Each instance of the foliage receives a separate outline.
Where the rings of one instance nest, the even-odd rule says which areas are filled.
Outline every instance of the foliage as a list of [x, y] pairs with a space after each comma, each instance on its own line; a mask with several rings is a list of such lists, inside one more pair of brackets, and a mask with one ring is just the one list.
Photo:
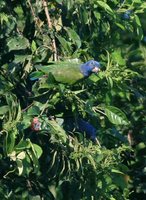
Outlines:
[[[145, 26], [146, 3], [142, 0], [100, 1], [90, 0], [63, 0], [47, 1], [43, 0], [11, 1], [0, 0], [0, 7], [0, 111], [0, 162], [1, 166], [0, 173], [0, 199], [54, 199], [61, 200], [65, 199], [72, 200], [76, 199], [87, 200], [113, 200], [144, 199], [145, 193], [145, 155], [146, 143], [145, 130], [145, 101], [146, 91], [145, 84], [146, 48], [145, 37], [146, 33]], [[63, 65], [64, 61], [70, 67], [73, 63], [84, 62], [91, 59], [98, 60], [102, 66], [99, 75], [92, 75], [88, 78], [76, 84], [69, 85], [55, 82], [53, 77], [36, 81], [29, 80], [33, 73], [39, 77], [43, 75], [37, 70], [52, 63], [55, 67], [57, 59]], [[75, 128], [77, 118], [83, 118], [92, 124], [97, 130], [97, 137], [101, 144], [97, 144], [85, 137], [84, 133], [79, 133]], [[32, 127], [34, 117], [38, 117], [40, 128], [37, 132]], [[72, 130], [69, 129], [74, 126]]]

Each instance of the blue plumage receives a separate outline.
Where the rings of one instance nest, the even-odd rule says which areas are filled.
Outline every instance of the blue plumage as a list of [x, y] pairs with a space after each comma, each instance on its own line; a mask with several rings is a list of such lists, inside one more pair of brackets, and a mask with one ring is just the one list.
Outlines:
[[97, 131], [95, 127], [88, 122], [84, 120], [79, 118], [77, 121], [78, 129], [79, 132], [85, 132], [87, 137], [94, 141], [95, 141], [96, 137], [96, 133]]
[[92, 60], [89, 61], [85, 63], [80, 66], [80, 70], [84, 77], [88, 77], [89, 76], [93, 73], [98, 73], [96, 72], [100, 71], [100, 63], [96, 61]]
[[73, 118], [66, 118], [64, 121], [64, 129], [67, 131], [76, 132], [76, 131], [81, 133], [85, 133], [87, 138], [91, 139], [92, 141], [96, 141], [96, 137], [97, 129], [92, 125], [88, 122], [81, 118], [76, 119], [76, 120]]

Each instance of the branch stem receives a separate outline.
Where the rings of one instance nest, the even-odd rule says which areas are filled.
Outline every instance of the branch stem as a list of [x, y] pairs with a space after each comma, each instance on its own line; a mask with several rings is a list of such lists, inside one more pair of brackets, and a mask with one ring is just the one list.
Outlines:
[[[45, 13], [47, 20], [48, 27], [51, 31], [53, 27], [52, 28], [52, 24], [49, 12], [47, 4], [47, 0], [42, 0], [43, 5]], [[54, 61], [57, 61], [57, 50], [56, 43], [54, 38], [52, 38], [52, 43], [53, 57]]]

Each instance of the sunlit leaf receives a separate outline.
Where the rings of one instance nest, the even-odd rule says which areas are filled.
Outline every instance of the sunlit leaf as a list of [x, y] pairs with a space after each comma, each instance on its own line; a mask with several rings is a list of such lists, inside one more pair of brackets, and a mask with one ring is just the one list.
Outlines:
[[1, 106], [0, 109], [0, 115], [3, 115], [7, 113], [9, 109], [8, 106]]
[[32, 80], [33, 81], [38, 79], [42, 77], [44, 74], [42, 71], [34, 71], [36, 72], [32, 72], [29, 76], [30, 80]]
[[37, 159], [38, 157], [39, 159], [42, 154], [43, 153], [42, 148], [38, 145], [37, 144], [33, 144], [33, 147], [35, 152], [37, 156]]
[[102, 1], [97, 1], [97, 4], [108, 12], [113, 13], [113, 11], [108, 4]]
[[25, 140], [24, 139], [20, 140], [20, 142], [15, 146], [15, 150], [18, 151], [22, 151], [30, 148], [30, 143], [29, 139]]
[[67, 32], [70, 38], [77, 46], [79, 49], [81, 46], [81, 40], [78, 34], [72, 29], [68, 27], [65, 28], [65, 29]]
[[40, 114], [40, 110], [38, 106], [34, 106], [30, 107], [27, 111], [27, 115], [33, 115], [31, 116], [39, 115]]
[[67, 52], [71, 52], [72, 51], [71, 44], [70, 46], [69, 42], [66, 41], [62, 36], [58, 36], [57, 38], [65, 51]]
[[29, 41], [24, 37], [21, 36], [17, 37], [12, 37], [11, 39], [11, 37], [7, 39], [7, 46], [9, 49], [9, 51], [16, 50], [20, 50], [25, 49], [29, 47]]
[[16, 161], [17, 163], [18, 172], [19, 176], [22, 175], [23, 171], [23, 165], [22, 161], [17, 159]]
[[26, 157], [26, 153], [24, 151], [20, 152], [17, 156], [17, 159], [22, 160]]
[[105, 109], [105, 113], [108, 118], [113, 124], [120, 125], [127, 125], [129, 123], [127, 118], [126, 116], [119, 108], [111, 106], [106, 106]]

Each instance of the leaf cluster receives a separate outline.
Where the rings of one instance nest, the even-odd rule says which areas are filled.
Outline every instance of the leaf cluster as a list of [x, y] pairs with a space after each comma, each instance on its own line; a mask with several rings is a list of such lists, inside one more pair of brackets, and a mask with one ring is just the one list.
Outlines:
[[[145, 37], [146, 33], [145, 24], [146, 4], [144, 0], [100, 1], [90, 0], [63, 0], [47, 1], [43, 0], [11, 1], [0, 0], [0, 7], [0, 135], [0, 199], [31, 199], [72, 200], [76, 199], [87, 200], [113, 200], [144, 199], [145, 191], [145, 151], [146, 147], [145, 126], [146, 89], [145, 84], [146, 48]], [[38, 69], [43, 69], [51, 63], [51, 68], [58, 66], [56, 59], [62, 64], [58, 65], [63, 69], [64, 62], [68, 67], [74, 64], [84, 62], [90, 59], [98, 60], [101, 65], [101, 72], [75, 84], [68, 85], [55, 81], [53, 76], [44, 79]], [[80, 132], [77, 126], [77, 121], [80, 117], [95, 127], [97, 136], [95, 141], [88, 137], [85, 132]], [[41, 126], [40, 130], [36, 131], [32, 128], [34, 118], [38, 119]], [[41, 79], [37, 81], [30, 81], [32, 74]]]

